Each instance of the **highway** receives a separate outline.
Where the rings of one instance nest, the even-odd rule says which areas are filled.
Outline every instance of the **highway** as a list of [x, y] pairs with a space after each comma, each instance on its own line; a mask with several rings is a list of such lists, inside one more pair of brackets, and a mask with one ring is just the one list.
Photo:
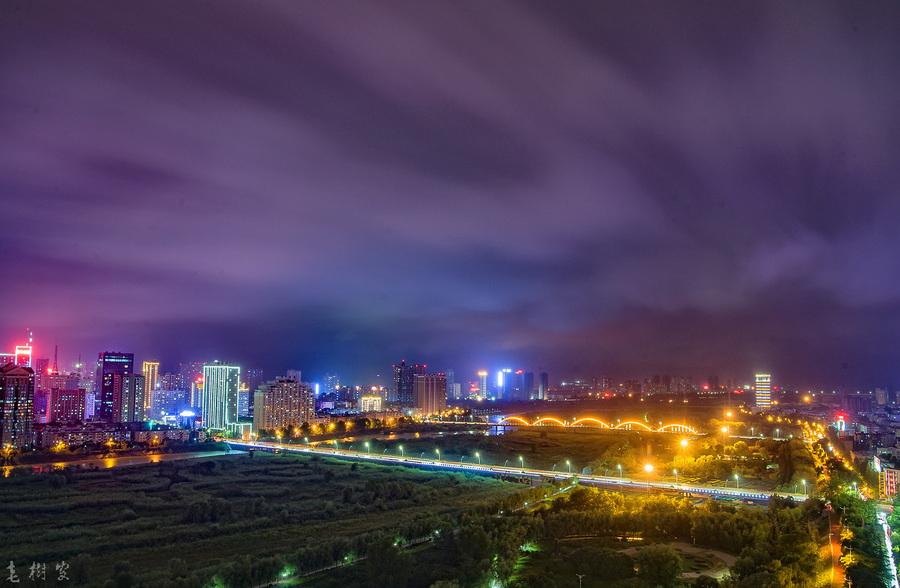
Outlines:
[[623, 489], [688, 493], [699, 497], [704, 496], [720, 499], [742, 500], [763, 503], [767, 503], [773, 494], [805, 501], [806, 496], [802, 494], [786, 493], [771, 493], [745, 489], [658, 482], [614, 476], [605, 476], [475, 463], [464, 463], [439, 459], [404, 455], [373, 454], [364, 451], [330, 448], [321, 448], [309, 445], [300, 445], [258, 441], [244, 441], [226, 440], [230, 446], [245, 449], [253, 449], [335, 457], [345, 459], [376, 462], [422, 468], [451, 470], [498, 476], [512, 476], [536, 478], [547, 480], [568, 480], [576, 476], [581, 484], [614, 487]]

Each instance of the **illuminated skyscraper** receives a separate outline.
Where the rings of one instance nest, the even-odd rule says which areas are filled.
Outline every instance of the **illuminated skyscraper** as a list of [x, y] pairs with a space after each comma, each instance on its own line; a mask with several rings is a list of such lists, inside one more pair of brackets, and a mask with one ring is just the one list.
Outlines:
[[756, 406], [759, 408], [769, 408], [771, 405], [771, 391], [772, 389], [771, 374], [757, 373], [755, 376], [755, 394]]
[[446, 379], [446, 398], [448, 399], [459, 400], [455, 394], [455, 377], [454, 370], [450, 369], [445, 371]]
[[510, 399], [513, 386], [513, 370], [510, 368], [505, 368], [497, 371], [497, 392], [496, 396], [497, 400], [508, 400]]
[[392, 396], [391, 401], [399, 403], [404, 406], [410, 407], [415, 405], [415, 391], [416, 387], [415, 376], [425, 373], [426, 365], [416, 364], [407, 364], [404, 359], [400, 364], [393, 365], [393, 379]]
[[446, 378], [444, 374], [440, 373], [434, 374], [416, 374], [414, 379], [415, 383], [415, 407], [422, 415], [429, 415], [442, 413], [446, 408]]
[[96, 420], [116, 422], [121, 418], [122, 396], [121, 384], [116, 385], [115, 376], [129, 375], [134, 373], [134, 355], [130, 353], [110, 352], [101, 352], [98, 357], [95, 384], [95, 393], [93, 415]]
[[8, 445], [20, 449], [29, 447], [32, 443], [32, 425], [34, 418], [34, 371], [28, 367], [8, 364], [0, 367], [0, 445]]
[[487, 370], [481, 370], [476, 374], [479, 378], [479, 395], [483, 398], [488, 398], [488, 376], [489, 374]]
[[159, 361], [142, 361], [142, 374], [145, 381], [144, 408], [146, 414], [149, 414], [149, 410], [152, 406], [153, 398], [153, 393], [158, 387], [159, 365]]
[[145, 418], [145, 410], [146, 382], [143, 375], [130, 373], [132, 374], [115, 375], [113, 379], [119, 403], [116, 407], [116, 422], [130, 423], [143, 422]]
[[547, 372], [541, 372], [539, 377], [538, 396], [538, 400], [547, 400], [548, 396], [549, 382], [549, 377]]
[[209, 429], [225, 430], [230, 424], [238, 423], [238, 397], [240, 385], [240, 367], [215, 362], [203, 366], [203, 388], [202, 417], [203, 425]]

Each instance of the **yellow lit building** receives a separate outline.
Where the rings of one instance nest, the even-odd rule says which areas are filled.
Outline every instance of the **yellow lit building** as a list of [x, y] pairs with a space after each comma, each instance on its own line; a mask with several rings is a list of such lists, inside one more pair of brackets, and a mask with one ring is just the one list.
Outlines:
[[149, 416], [149, 410], [152, 406], [153, 391], [157, 389], [158, 385], [159, 369], [159, 361], [142, 361], [142, 373], [144, 377], [145, 392], [144, 397], [144, 402], [145, 414]]

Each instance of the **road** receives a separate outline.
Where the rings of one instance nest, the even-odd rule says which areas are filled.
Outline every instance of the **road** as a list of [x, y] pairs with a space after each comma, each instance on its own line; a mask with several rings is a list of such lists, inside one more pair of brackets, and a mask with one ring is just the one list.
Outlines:
[[845, 584], [845, 569], [843, 565], [840, 561], [841, 551], [841, 543], [840, 534], [842, 528], [837, 516], [833, 511], [829, 515], [830, 534], [829, 532], [829, 549], [832, 562], [831, 569], [831, 578], [833, 588], [842, 588]]
[[898, 576], [896, 567], [893, 558], [891, 535], [891, 530], [887, 523], [887, 513], [880, 510], [877, 514], [877, 519], [883, 531], [886, 545], [886, 560], [885, 564], [890, 573], [890, 584], [891, 588], [900, 588], [900, 583], [898, 583]]
[[268, 451], [278, 450], [293, 453], [318, 455], [356, 460], [377, 462], [414, 467], [478, 473], [488, 475], [498, 475], [526, 477], [548, 480], [567, 480], [576, 476], [581, 484], [613, 487], [636, 490], [679, 492], [722, 499], [743, 500], [766, 503], [773, 494], [803, 500], [807, 497], [803, 494], [785, 493], [772, 493], [736, 488], [687, 484], [678, 484], [613, 476], [603, 476], [552, 471], [521, 467], [510, 467], [497, 465], [474, 463], [464, 463], [439, 459], [402, 455], [374, 454], [361, 451], [257, 441], [241, 441], [227, 440], [228, 445], [235, 447]]

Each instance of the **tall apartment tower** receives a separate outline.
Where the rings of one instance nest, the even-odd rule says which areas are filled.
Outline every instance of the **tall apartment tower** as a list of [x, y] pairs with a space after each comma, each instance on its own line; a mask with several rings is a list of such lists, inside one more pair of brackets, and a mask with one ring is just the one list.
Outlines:
[[153, 393], [159, 386], [159, 361], [142, 361], [142, 374], [145, 380], [144, 409], [146, 414], [149, 414], [153, 398]]
[[130, 423], [143, 422], [146, 418], [145, 408], [146, 382], [143, 374], [132, 374], [114, 375], [114, 386], [118, 402], [115, 407], [115, 422]]
[[442, 373], [436, 373], [434, 374], [417, 374], [415, 377], [415, 408], [423, 415], [439, 414], [446, 409], [446, 376]]
[[309, 385], [301, 382], [298, 377], [288, 375], [262, 385], [254, 392], [253, 431], [265, 430], [269, 431], [280, 428], [299, 425], [310, 422], [314, 416], [314, 407], [313, 394]]
[[230, 425], [238, 422], [238, 398], [240, 386], [240, 367], [215, 362], [203, 366], [203, 398], [201, 415], [203, 423], [206, 428], [224, 430]]
[[771, 404], [772, 378], [770, 374], [764, 373], [757, 373], [754, 378], [755, 382], [755, 396], [756, 406], [759, 408], [769, 408]]
[[121, 386], [116, 386], [115, 377], [129, 375], [134, 373], [134, 357], [133, 353], [108, 352], [101, 352], [98, 357], [95, 382], [95, 393], [93, 415], [95, 419], [110, 422], [116, 422], [120, 419], [122, 402], [121, 393]]
[[32, 425], [34, 418], [34, 395], [35, 373], [30, 367], [8, 364], [0, 367], [0, 445], [4, 446], [9, 445], [15, 448], [21, 449], [30, 447], [32, 443]]

